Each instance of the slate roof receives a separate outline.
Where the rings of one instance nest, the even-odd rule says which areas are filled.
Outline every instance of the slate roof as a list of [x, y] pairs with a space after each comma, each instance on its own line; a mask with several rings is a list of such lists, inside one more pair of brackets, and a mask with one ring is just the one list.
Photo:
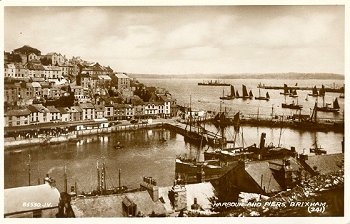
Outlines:
[[105, 106], [101, 105], [95, 105], [95, 111], [98, 112], [104, 112], [105, 110]]
[[26, 116], [30, 114], [31, 112], [30, 110], [26, 108], [27, 109], [12, 110], [9, 111], [5, 114], [8, 116]]
[[47, 106], [47, 108], [50, 112], [51, 113], [60, 113], [60, 109], [59, 111], [55, 106]]
[[255, 162], [250, 162], [246, 163], [245, 168], [246, 171], [249, 175], [256, 183], [259, 187], [267, 193], [277, 192], [283, 190], [281, 186], [280, 186], [275, 178], [271, 169], [270, 170], [269, 162], [267, 161], [259, 161]]
[[46, 71], [61, 71], [61, 69], [57, 66], [43, 66]]
[[114, 75], [118, 78], [125, 78], [129, 79], [129, 77], [123, 73], [117, 73]]
[[47, 205], [51, 203], [50, 207], [54, 207], [58, 206], [60, 195], [58, 188], [52, 187], [48, 184], [38, 185], [21, 187], [6, 189], [4, 191], [4, 213], [7, 214], [17, 212], [21, 212], [30, 210], [34, 210], [35, 208], [28, 206], [23, 206], [23, 202], [32, 202], [41, 203], [41, 205]]
[[165, 214], [166, 210], [160, 201], [154, 202], [147, 191], [140, 191], [138, 192], [128, 193], [120, 195], [92, 196], [94, 197], [78, 198], [71, 202], [72, 208], [76, 217], [123, 217], [123, 210], [122, 206], [123, 200], [127, 199], [137, 205], [136, 214], [140, 211], [142, 213], [146, 215], [150, 215], [153, 211], [157, 214]]
[[72, 106], [71, 108], [71, 112], [82, 112], [82, 109], [78, 106]]
[[67, 107], [58, 107], [57, 109], [59, 110], [61, 114], [68, 114], [70, 111], [71, 110]]
[[98, 75], [98, 78], [101, 79], [107, 80], [111, 80], [111, 77], [107, 75]]
[[50, 111], [41, 104], [31, 104], [33, 105], [28, 105], [27, 108], [32, 112], [39, 112], [43, 113], [48, 112]]
[[89, 103], [82, 103], [78, 106], [80, 106], [80, 108], [85, 109], [91, 109], [95, 108], [93, 104]]
[[313, 170], [313, 167], [316, 166], [319, 173], [320, 174], [326, 174], [334, 172], [339, 171], [341, 166], [344, 161], [344, 155], [343, 153], [339, 153], [337, 154], [333, 154], [319, 155], [309, 156], [307, 160], [305, 160], [306, 165], [309, 166], [308, 168]]

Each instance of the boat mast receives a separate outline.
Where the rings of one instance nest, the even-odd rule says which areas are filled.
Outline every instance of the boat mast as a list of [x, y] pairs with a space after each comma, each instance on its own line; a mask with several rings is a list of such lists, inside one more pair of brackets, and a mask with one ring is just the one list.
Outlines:
[[192, 115], [191, 102], [191, 94], [190, 97], [190, 131], [191, 133], [192, 119]]
[[118, 177], [119, 181], [119, 191], [121, 188], [121, 169], [119, 169], [119, 173]]
[[67, 194], [67, 178], [66, 165], [64, 165], [64, 189]]
[[242, 130], [242, 145], [244, 151], [244, 141], [243, 130], [243, 126], [241, 130]]
[[[280, 131], [279, 140], [278, 147], [280, 147], [280, 144], [282, 132], [282, 127], [281, 125]], [[284, 114], [282, 116], [282, 123], [283, 125], [283, 120]]]
[[31, 186], [31, 156], [32, 155], [28, 154], [28, 165], [27, 163], [28, 169], [28, 186]]

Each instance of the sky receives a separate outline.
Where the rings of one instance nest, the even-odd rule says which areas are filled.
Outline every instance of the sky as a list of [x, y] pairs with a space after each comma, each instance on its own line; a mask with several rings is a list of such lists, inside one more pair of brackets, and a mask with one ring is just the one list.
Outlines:
[[9, 51], [27, 45], [39, 49], [44, 54], [51, 52], [58, 52], [68, 57], [79, 56], [86, 60], [110, 66], [116, 71], [131, 73], [168, 74], [199, 74], [271, 73], [284, 72], [320, 72], [344, 74], [344, 6], [317, 6], [312, 6], [157, 6], [141, 6], [67, 7], [52, 6], [48, 7], [20, 7], [8, 6], [4, 7], [4, 50]]

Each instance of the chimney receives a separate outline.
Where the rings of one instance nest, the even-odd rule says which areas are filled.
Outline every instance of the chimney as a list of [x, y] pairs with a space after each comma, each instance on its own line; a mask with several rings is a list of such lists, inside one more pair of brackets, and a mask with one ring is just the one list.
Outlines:
[[177, 185], [173, 186], [169, 193], [172, 197], [171, 201], [174, 207], [175, 211], [180, 211], [187, 208], [187, 200], [186, 189], [184, 185]]
[[260, 149], [266, 148], [265, 147], [265, 143], [266, 133], [262, 133], [261, 135], [260, 144]]
[[191, 205], [191, 209], [194, 210], [199, 210], [200, 208], [199, 204], [197, 202], [197, 198], [194, 198], [194, 203]]
[[157, 185], [156, 187], [157, 183], [152, 177], [145, 177], [144, 176], [143, 181], [140, 185], [141, 190], [147, 190], [151, 197], [154, 202], [158, 201], [159, 199], [159, 188]]
[[304, 161], [308, 160], [308, 155], [306, 154], [301, 154], [299, 155], [300, 161]]

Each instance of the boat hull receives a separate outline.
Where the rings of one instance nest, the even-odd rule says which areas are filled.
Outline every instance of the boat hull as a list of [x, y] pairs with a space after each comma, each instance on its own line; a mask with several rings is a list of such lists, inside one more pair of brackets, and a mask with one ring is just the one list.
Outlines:
[[317, 107], [317, 111], [326, 112], [338, 113], [340, 109], [331, 108], [325, 107]]
[[269, 101], [269, 98], [263, 97], [255, 97], [255, 100], [264, 100]]
[[301, 109], [304, 107], [302, 105], [288, 104], [286, 104], [282, 103], [282, 108], [297, 109]]

